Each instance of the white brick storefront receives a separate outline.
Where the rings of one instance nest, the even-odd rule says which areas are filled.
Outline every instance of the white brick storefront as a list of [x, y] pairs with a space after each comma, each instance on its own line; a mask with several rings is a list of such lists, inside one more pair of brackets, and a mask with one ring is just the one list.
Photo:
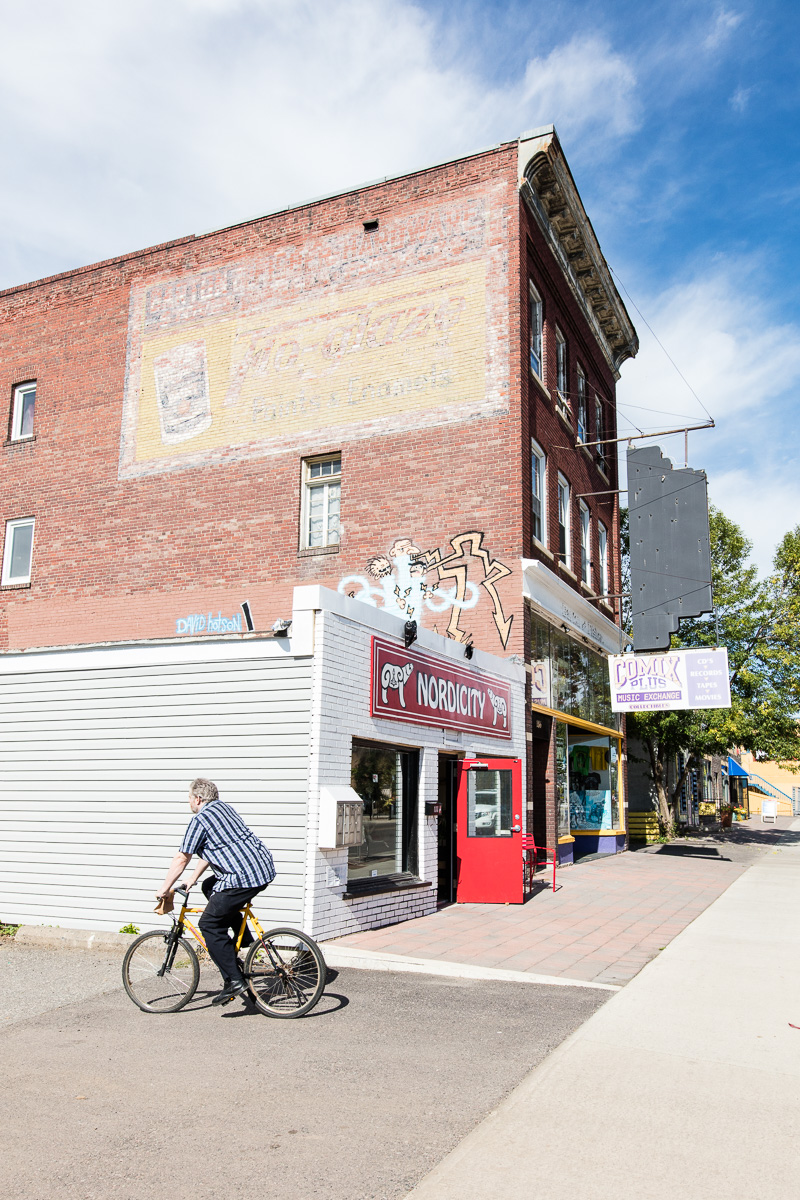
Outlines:
[[[304, 929], [321, 940], [414, 918], [435, 910], [437, 899], [437, 818], [425, 816], [425, 802], [438, 800], [438, 755], [441, 750], [521, 759], [523, 766], [523, 796], [525, 792], [525, 678], [523, 666], [477, 651], [469, 666], [484, 675], [497, 677], [510, 684], [512, 701], [510, 720], [512, 735], [510, 742], [482, 734], [460, 733], [370, 717], [370, 638], [375, 634], [402, 639], [403, 621], [378, 609], [316, 587], [295, 589], [295, 621], [302, 621], [302, 613], [314, 612], [314, 661], [312, 682]], [[352, 738], [373, 740], [420, 751], [418, 838], [420, 886], [346, 899], [348, 851], [318, 848], [320, 787], [351, 784]], [[420, 628], [417, 647], [460, 665], [465, 665], [464, 646], [437, 634]]]

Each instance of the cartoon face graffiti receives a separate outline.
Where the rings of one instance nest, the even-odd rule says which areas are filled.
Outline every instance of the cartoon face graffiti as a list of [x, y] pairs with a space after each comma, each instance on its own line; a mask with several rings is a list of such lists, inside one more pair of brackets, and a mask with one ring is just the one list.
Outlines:
[[[366, 561], [366, 575], [347, 575], [340, 580], [339, 591], [409, 619], [421, 620], [424, 610], [439, 614], [450, 611], [450, 617], [445, 633], [461, 643], [470, 641], [472, 634], [460, 624], [462, 612], [476, 607], [481, 597], [481, 588], [492, 599], [492, 616], [503, 647], [507, 645], [514, 616], [506, 618], [496, 584], [511, 573], [511, 568], [493, 558], [483, 545], [484, 534], [479, 531], [469, 531], [452, 537], [444, 555], [440, 549], [422, 551], [413, 539], [407, 536], [396, 538], [387, 552], [374, 555]], [[473, 560], [477, 560], [482, 576], [477, 583], [467, 577]], [[443, 588], [442, 583], [453, 580], [453, 588]]]

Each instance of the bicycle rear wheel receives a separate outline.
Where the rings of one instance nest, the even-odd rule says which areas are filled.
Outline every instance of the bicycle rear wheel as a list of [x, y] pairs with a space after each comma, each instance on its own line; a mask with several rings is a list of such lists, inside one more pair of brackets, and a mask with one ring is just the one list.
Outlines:
[[173, 947], [171, 931], [156, 930], [143, 934], [132, 943], [124, 956], [122, 968], [123, 983], [128, 996], [144, 1011], [150, 1013], [173, 1013], [185, 1006], [192, 998], [198, 986], [200, 973], [197, 955], [188, 941], [181, 937]]
[[301, 932], [288, 926], [269, 930], [250, 948], [245, 963], [245, 974], [253, 1001], [260, 1011], [271, 1017], [289, 1019], [304, 1016], [316, 1005], [325, 988], [327, 969], [323, 956], [315, 941]]

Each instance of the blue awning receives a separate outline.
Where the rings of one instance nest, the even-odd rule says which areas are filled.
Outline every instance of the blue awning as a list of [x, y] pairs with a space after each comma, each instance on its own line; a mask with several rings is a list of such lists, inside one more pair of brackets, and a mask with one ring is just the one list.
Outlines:
[[729, 756], [728, 759], [728, 765], [729, 775], [732, 776], [748, 777], [748, 772], [741, 767], [742, 766]]

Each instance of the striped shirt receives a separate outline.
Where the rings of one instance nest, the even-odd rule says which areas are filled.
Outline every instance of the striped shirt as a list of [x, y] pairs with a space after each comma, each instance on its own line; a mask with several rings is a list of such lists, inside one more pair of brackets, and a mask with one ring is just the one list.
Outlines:
[[180, 851], [189, 855], [196, 854], [210, 864], [217, 877], [213, 890], [262, 887], [272, 882], [276, 873], [271, 853], [245, 823], [233, 807], [218, 799], [204, 804], [192, 818], [186, 830]]

